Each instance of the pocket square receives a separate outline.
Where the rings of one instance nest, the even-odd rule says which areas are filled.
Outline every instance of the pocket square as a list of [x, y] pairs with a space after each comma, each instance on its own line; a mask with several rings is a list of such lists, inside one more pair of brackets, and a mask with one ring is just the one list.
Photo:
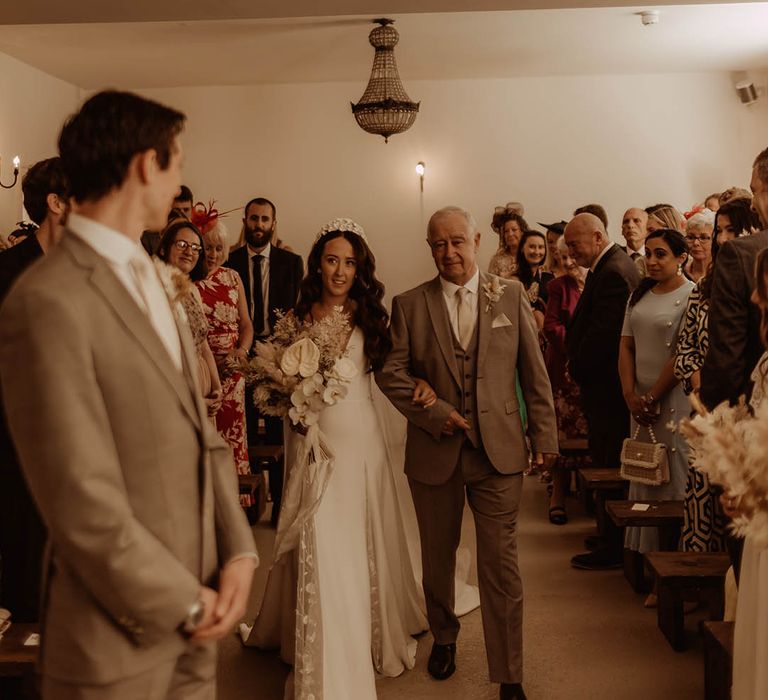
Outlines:
[[495, 317], [492, 322], [492, 328], [496, 328], [510, 326], [512, 325], [511, 321], [508, 318], [504, 313], [502, 313]]

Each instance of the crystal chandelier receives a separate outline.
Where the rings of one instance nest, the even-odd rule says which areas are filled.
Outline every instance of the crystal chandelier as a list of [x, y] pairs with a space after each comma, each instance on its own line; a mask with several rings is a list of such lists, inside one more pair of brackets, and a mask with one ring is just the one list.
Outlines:
[[411, 101], [404, 89], [399, 76], [394, 55], [394, 48], [399, 40], [399, 34], [392, 25], [394, 20], [388, 19], [377, 19], [372, 21], [379, 25], [370, 32], [369, 41], [376, 50], [370, 78], [366, 89], [358, 103], [351, 106], [358, 125], [367, 132], [383, 136], [386, 143], [390, 135], [404, 132], [411, 127], [414, 122], [420, 105]]

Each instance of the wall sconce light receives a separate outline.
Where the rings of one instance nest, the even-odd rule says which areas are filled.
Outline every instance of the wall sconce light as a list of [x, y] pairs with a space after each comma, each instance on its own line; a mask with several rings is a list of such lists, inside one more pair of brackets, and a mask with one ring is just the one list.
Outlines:
[[14, 168], [13, 173], [13, 182], [9, 185], [4, 184], [0, 180], [0, 187], [7, 189], [11, 189], [17, 183], [20, 163], [20, 159], [17, 154], [13, 159], [13, 164]]
[[423, 193], [424, 189], [425, 164], [423, 161], [419, 161], [416, 166], [415, 169], [416, 174], [420, 177], [420, 192]]

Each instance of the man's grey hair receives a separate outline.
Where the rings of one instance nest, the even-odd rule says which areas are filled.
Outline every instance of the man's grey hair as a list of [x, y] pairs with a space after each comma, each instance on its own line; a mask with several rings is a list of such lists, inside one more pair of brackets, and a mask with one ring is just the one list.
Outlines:
[[436, 221], [448, 215], [456, 213], [461, 214], [464, 218], [466, 220], [470, 236], [473, 236], [478, 230], [476, 222], [474, 218], [470, 212], [458, 206], [451, 205], [442, 208], [436, 211], [430, 218], [427, 229], [428, 240], [431, 237], [433, 226]]

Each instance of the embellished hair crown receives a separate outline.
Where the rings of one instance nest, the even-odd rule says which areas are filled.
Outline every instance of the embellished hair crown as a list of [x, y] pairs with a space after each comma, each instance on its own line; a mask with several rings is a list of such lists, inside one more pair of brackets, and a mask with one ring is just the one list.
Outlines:
[[367, 245], [368, 241], [363, 228], [353, 220], [349, 218], [335, 218], [324, 225], [318, 232], [315, 238], [313, 245], [326, 235], [334, 231], [350, 232], [354, 233], [362, 239]]

